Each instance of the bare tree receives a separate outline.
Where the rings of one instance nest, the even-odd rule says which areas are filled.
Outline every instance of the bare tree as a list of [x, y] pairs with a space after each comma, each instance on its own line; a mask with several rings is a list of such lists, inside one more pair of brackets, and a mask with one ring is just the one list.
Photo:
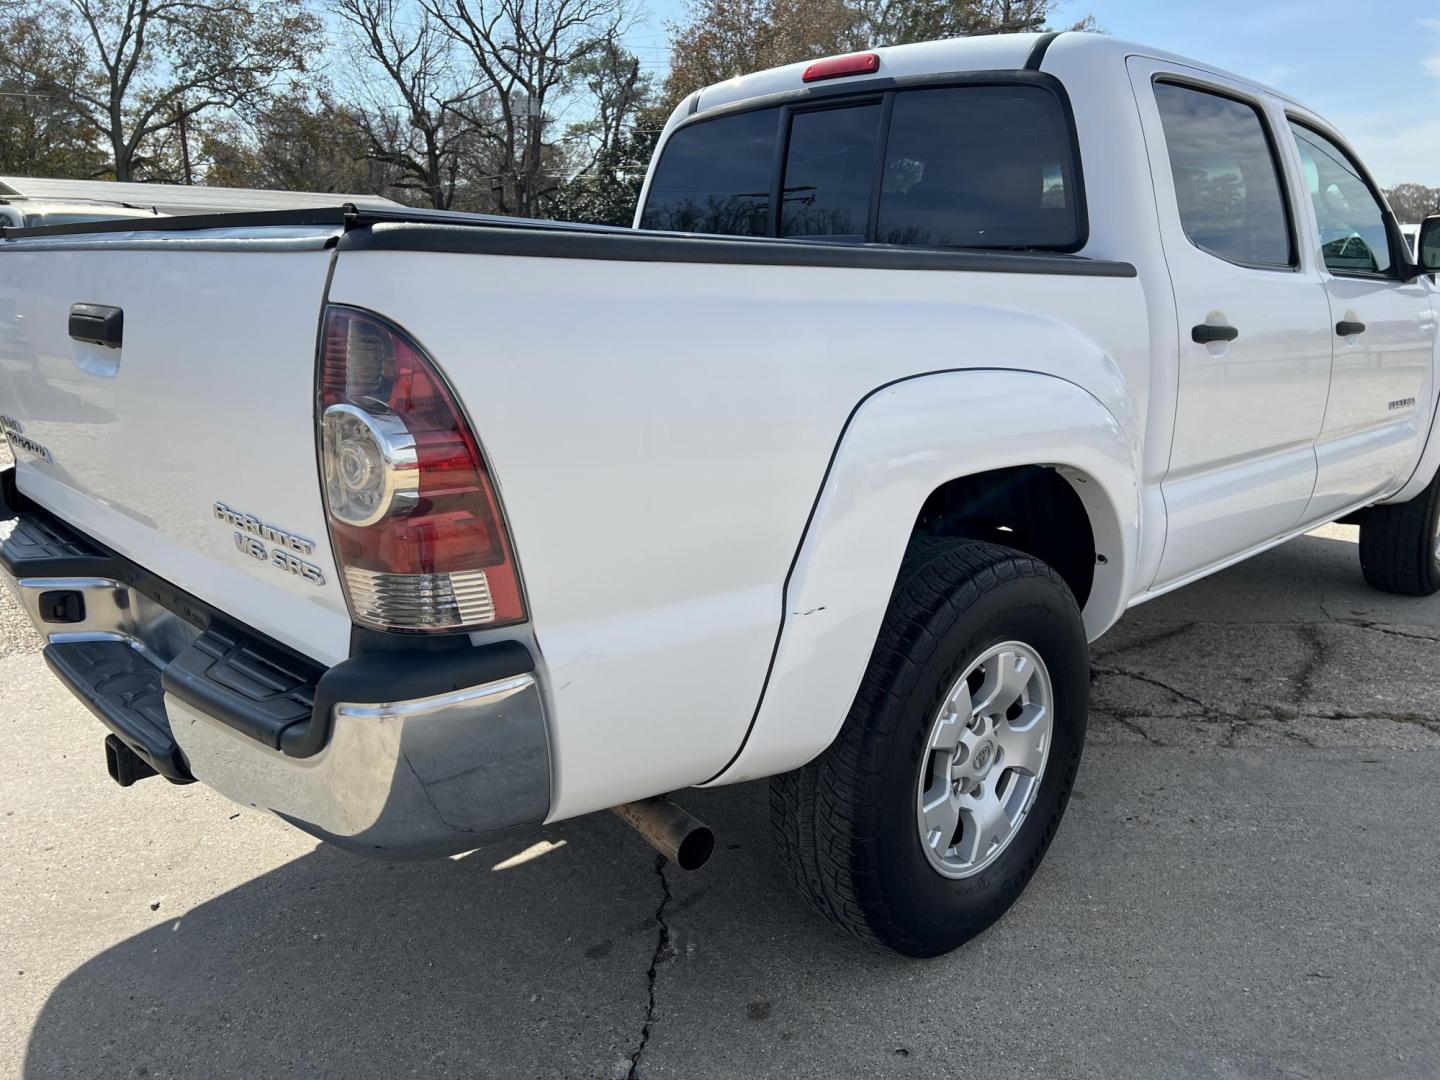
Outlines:
[[579, 147], [579, 173], [587, 173], [601, 160], [610, 155], [636, 117], [650, 102], [653, 90], [652, 78], [642, 70], [638, 58], [613, 40], [603, 42], [592, 54], [577, 62], [572, 73], [574, 88], [584, 92], [588, 100], [590, 117], [569, 127], [566, 138]]
[[319, 25], [300, 0], [28, 0], [16, 6], [44, 22], [49, 33], [84, 60], [74, 70], [44, 88], [74, 112], [82, 125], [110, 146], [114, 176], [127, 181], [146, 169], [146, 146], [157, 137], [177, 136], [182, 157], [188, 154], [187, 125], [207, 110], [232, 107], [270, 92], [286, 75], [304, 70]]
[[1384, 194], [1392, 209], [1401, 222], [1413, 223], [1422, 221], [1428, 215], [1440, 212], [1440, 187], [1429, 187], [1415, 182], [1406, 182], [1385, 190]]
[[434, 208], [447, 209], [453, 205], [466, 141], [475, 137], [466, 107], [479, 93], [473, 79], [461, 76], [454, 59], [454, 41], [426, 10], [392, 0], [331, 0], [331, 9], [354, 31], [353, 54], [376, 79], [362, 79], [350, 104], [359, 119], [371, 158], [399, 170], [394, 186], [419, 191]]
[[468, 51], [485, 94], [485, 105], [494, 110], [496, 123], [476, 128], [490, 144], [499, 170], [495, 184], [500, 212], [528, 216], [539, 214], [542, 201], [566, 180], [555, 146], [546, 140], [546, 129], [556, 106], [573, 84], [576, 65], [618, 40], [632, 16], [631, 0], [421, 0], [426, 10]]

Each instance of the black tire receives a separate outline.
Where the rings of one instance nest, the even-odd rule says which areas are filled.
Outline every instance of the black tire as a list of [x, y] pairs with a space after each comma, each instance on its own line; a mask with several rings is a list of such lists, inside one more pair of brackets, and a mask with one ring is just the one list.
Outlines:
[[1407, 502], [1368, 508], [1359, 515], [1360, 532], [1359, 553], [1362, 571], [1367, 583], [1378, 590], [1409, 596], [1428, 596], [1440, 591], [1440, 561], [1436, 551], [1437, 519], [1440, 515], [1440, 474], [1419, 494]]
[[[817, 910], [858, 938], [917, 958], [949, 952], [987, 928], [1014, 903], [1038, 867], [1061, 821], [1080, 760], [1087, 718], [1089, 683], [1088, 645], [1080, 613], [1070, 590], [1050, 566], [1012, 549], [979, 542], [928, 539], [908, 552], [862, 684], [837, 740], [815, 760], [795, 771], [771, 778], [771, 821], [781, 860], [791, 880]], [[1025, 642], [1039, 653], [1051, 677], [1055, 708], [1050, 748], [1033, 805], [1013, 838], [992, 864], [968, 878], [945, 878], [928, 863], [916, 825], [916, 786], [930, 726], [950, 687], [987, 648], [1012, 639]]]

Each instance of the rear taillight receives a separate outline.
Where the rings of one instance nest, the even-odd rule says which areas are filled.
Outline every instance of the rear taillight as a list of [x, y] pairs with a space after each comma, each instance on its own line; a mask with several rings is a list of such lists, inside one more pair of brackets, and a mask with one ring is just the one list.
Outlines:
[[332, 305], [325, 310], [320, 362], [319, 417], [323, 486], [334, 551], [352, 616], [358, 624], [381, 630], [442, 631], [483, 628], [521, 621], [525, 616], [516, 567], [506, 533], [503, 515], [476, 439], [447, 384], [430, 359], [404, 333], [371, 313]]

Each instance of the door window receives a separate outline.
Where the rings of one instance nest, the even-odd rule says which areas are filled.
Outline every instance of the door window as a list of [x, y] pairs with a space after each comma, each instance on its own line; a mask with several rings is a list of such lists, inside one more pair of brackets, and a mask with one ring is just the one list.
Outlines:
[[1264, 268], [1289, 268], [1295, 265], [1290, 226], [1275, 156], [1260, 113], [1251, 105], [1223, 95], [1161, 81], [1153, 86], [1165, 136], [1182, 227], [1190, 241], [1206, 252], [1241, 265]]
[[771, 177], [774, 169], [779, 110], [772, 108], [709, 120], [677, 130], [667, 144], [654, 176], [641, 223], [643, 229], [753, 236], [768, 234]]
[[1290, 127], [1299, 151], [1306, 183], [1314, 207], [1323, 260], [1329, 269], [1337, 273], [1389, 274], [1393, 265], [1388, 228], [1383, 207], [1348, 154], [1318, 132], [1292, 121]]

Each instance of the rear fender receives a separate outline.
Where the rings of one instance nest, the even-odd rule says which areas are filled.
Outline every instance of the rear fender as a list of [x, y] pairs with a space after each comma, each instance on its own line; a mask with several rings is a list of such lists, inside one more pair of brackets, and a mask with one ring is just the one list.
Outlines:
[[1098, 552], [1095, 579], [1082, 615], [1092, 641], [1117, 620], [1130, 593], [1139, 526], [1138, 447], [1111, 411], [1078, 385], [1052, 376], [1012, 370], [975, 370], [922, 376], [895, 383], [870, 395], [854, 414], [838, 446], [786, 586], [784, 622], [754, 723], [736, 756], [709, 784], [737, 782], [793, 769], [819, 754], [838, 734], [868, 663], [917, 514], [929, 495], [951, 479], [1024, 464], [1052, 466], [1071, 483], [1088, 512]]

